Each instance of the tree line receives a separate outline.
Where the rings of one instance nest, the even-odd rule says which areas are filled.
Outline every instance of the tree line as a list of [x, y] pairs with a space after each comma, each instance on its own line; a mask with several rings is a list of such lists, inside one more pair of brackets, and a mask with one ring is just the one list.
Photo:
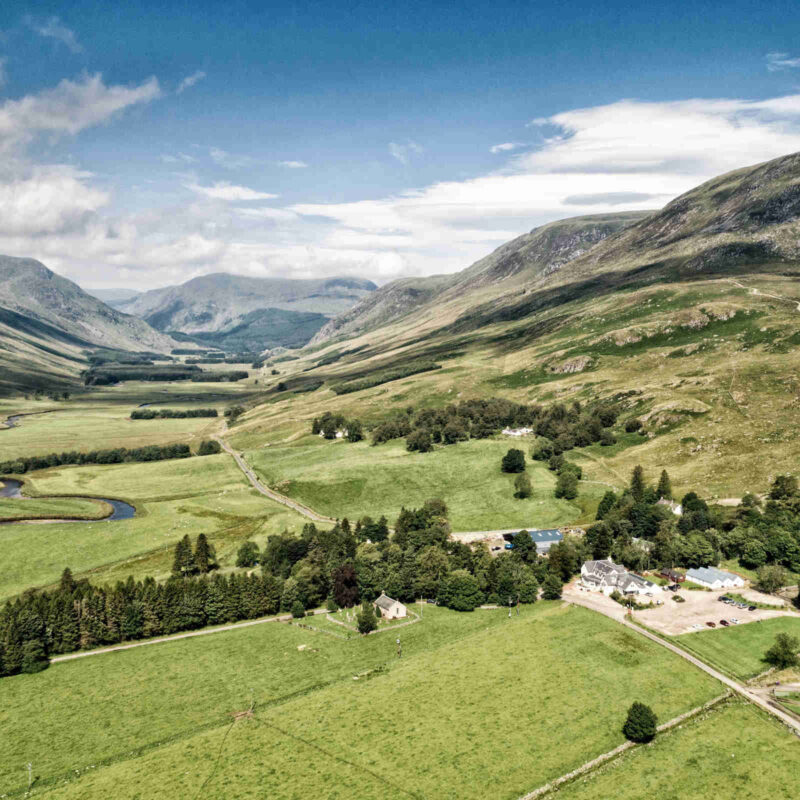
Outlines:
[[350, 442], [356, 442], [361, 441], [364, 437], [363, 427], [361, 421], [357, 419], [347, 419], [342, 415], [333, 413], [326, 411], [321, 417], [313, 419], [311, 430], [312, 434], [317, 435], [322, 435], [325, 439], [332, 440], [337, 438], [337, 434], [341, 432], [343, 437]]
[[[20, 457], [12, 461], [0, 462], [0, 474], [24, 474], [29, 471], [69, 465], [108, 464], [155, 461], [190, 457], [192, 453], [189, 445], [176, 443], [167, 445], [151, 445], [139, 448], [117, 448], [85, 452], [71, 451], [38, 456]], [[208, 455], [221, 452], [218, 442], [205, 440], [198, 445], [198, 455]]]
[[131, 411], [130, 416], [130, 420], [148, 420], [158, 418], [162, 419], [185, 418], [214, 418], [218, 417], [218, 411], [214, 408], [182, 409], [163, 409], [139, 408]]

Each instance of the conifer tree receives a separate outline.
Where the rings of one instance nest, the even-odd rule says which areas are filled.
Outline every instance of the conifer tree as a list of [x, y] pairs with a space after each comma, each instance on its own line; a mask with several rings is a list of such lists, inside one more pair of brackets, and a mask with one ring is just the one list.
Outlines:
[[630, 488], [632, 496], [637, 503], [642, 501], [644, 495], [645, 489], [644, 473], [643, 468], [639, 465], [637, 465], [632, 472]]
[[175, 577], [183, 577], [184, 573], [184, 568], [187, 562], [187, 546], [188, 548], [188, 558], [192, 558], [191, 546], [188, 534], [176, 543], [174, 551], [174, 557], [172, 569], [172, 575]]
[[657, 719], [655, 714], [650, 707], [639, 702], [634, 702], [628, 712], [627, 718], [623, 726], [622, 732], [630, 741], [642, 743], [649, 742], [655, 737], [657, 730]]
[[201, 532], [197, 537], [194, 555], [194, 569], [201, 574], [207, 574], [214, 566], [215, 559], [212, 546], [209, 543], [205, 534]]
[[661, 473], [657, 489], [657, 494], [659, 498], [663, 498], [668, 500], [672, 500], [672, 490], [670, 478], [665, 468]]

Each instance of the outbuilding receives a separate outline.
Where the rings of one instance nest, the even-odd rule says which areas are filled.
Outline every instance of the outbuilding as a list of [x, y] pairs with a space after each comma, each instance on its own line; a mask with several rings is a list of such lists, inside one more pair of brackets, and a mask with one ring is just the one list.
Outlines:
[[375, 611], [382, 617], [386, 619], [395, 619], [404, 618], [408, 615], [406, 606], [382, 593], [374, 602]]
[[726, 588], [741, 588], [745, 586], [745, 581], [740, 576], [710, 566], [687, 570], [686, 575], [686, 580], [704, 587], [715, 590]]
[[[538, 555], [546, 555], [553, 544], [563, 541], [563, 535], [559, 529], [545, 529], [541, 530], [533, 529], [526, 530], [536, 546]], [[518, 531], [506, 535], [505, 538], [512, 541], [522, 531]]]

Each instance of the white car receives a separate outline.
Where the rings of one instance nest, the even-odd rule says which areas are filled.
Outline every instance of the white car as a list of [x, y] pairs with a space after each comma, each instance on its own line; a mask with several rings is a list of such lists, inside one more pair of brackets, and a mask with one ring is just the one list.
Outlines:
[[739, 624], [740, 621], [736, 618], [731, 618], [730, 621], [733, 624]]

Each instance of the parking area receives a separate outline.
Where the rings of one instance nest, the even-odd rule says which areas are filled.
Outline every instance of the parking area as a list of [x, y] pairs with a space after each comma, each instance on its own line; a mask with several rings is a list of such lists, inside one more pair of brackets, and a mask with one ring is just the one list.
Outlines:
[[[676, 594], [685, 601], [680, 603], [672, 599], [673, 593], [668, 591], [662, 592], [663, 605], [633, 612], [635, 617], [655, 631], [667, 635], [675, 635], [695, 632], [708, 629], [707, 622], [713, 622], [718, 628], [722, 619], [729, 621], [736, 617], [741, 625], [778, 616], [797, 615], [786, 605], [784, 610], [758, 609], [751, 611], [734, 607], [719, 601], [722, 591], [703, 591], [681, 590]], [[625, 609], [613, 600], [601, 593], [582, 590], [577, 580], [564, 588], [565, 599], [573, 599], [577, 602], [620, 618], [625, 615]], [[748, 600], [778, 606], [781, 602], [780, 598], [763, 594], [752, 589], [743, 589], [736, 592]]]

